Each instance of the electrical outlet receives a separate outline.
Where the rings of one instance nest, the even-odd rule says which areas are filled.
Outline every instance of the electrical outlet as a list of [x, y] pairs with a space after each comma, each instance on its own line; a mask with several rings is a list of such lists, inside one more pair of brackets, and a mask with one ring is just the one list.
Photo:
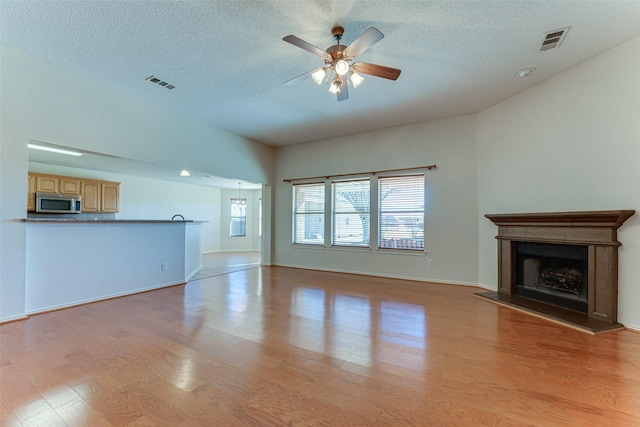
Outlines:
[[433, 267], [434, 265], [434, 260], [432, 259], [428, 259], [428, 263], [427, 261], [428, 267]]
[[161, 263], [161, 271], [166, 271], [168, 267], [166, 262], [162, 262], [164, 263]]

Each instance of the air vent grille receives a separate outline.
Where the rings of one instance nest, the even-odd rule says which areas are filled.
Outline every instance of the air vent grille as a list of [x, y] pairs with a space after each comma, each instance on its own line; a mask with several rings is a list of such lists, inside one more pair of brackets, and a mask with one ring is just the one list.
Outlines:
[[153, 75], [150, 75], [150, 76], [146, 78], [146, 80], [151, 82], [152, 83], [157, 84], [170, 90], [175, 88], [175, 86], [167, 82], [160, 79]]
[[540, 50], [540, 51], [544, 51], [555, 48], [560, 46], [566, 35], [570, 27], [565, 27], [567, 28], [563, 28], [551, 31], [545, 34]]

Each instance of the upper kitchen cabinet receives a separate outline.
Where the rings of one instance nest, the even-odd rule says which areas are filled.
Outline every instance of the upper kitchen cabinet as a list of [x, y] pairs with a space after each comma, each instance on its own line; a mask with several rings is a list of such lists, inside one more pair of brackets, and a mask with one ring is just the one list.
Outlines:
[[60, 193], [65, 194], [81, 195], [81, 181], [79, 178], [69, 177], [60, 177], [59, 184]]
[[56, 175], [33, 173], [29, 172], [28, 178], [27, 210], [31, 212], [35, 211], [35, 193], [38, 192], [64, 194], [79, 195], [82, 197], [82, 212], [96, 212], [115, 213], [119, 212], [119, 182], [115, 182]]
[[72, 177], [34, 173], [28, 173], [29, 185], [29, 192], [38, 192], [62, 194], [68, 194], [81, 195], [81, 179], [76, 177]]
[[101, 182], [101, 198], [102, 212], [111, 212], [115, 213], [119, 211], [119, 187], [120, 183], [114, 182]]
[[46, 175], [38, 174], [35, 175], [36, 181], [36, 192], [55, 193], [59, 193], [59, 187], [60, 177], [51, 175]]
[[27, 205], [27, 211], [31, 212], [35, 211], [35, 202], [36, 182], [36, 178], [30, 172], [28, 175], [28, 182]]
[[104, 212], [115, 213], [119, 211], [119, 187], [120, 183], [116, 182], [101, 181], [95, 180], [82, 180], [82, 212]]

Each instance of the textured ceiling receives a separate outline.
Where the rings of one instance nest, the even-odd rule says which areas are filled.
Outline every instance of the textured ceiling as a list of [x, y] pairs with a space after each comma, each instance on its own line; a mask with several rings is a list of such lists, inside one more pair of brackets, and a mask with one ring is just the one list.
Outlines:
[[[274, 146], [286, 145], [478, 111], [640, 34], [640, 1], [366, 1], [362, 0], [310, 1], [141, 1], [54, 1], [0, 1], [0, 40], [5, 45], [128, 92], [201, 119], [228, 130]], [[284, 81], [323, 64], [321, 59], [281, 40], [290, 33], [324, 49], [334, 44], [330, 31], [338, 23], [346, 29], [342, 44], [348, 44], [371, 25], [386, 34], [383, 40], [359, 56], [358, 60], [403, 69], [397, 82], [368, 76], [359, 88], [350, 90], [350, 99], [340, 103], [326, 89], [308, 80], [291, 87], [281, 85]], [[571, 26], [561, 47], [544, 52], [538, 51], [545, 32]], [[171, 91], [144, 80], [152, 74], [176, 87]], [[525, 79], [514, 77], [517, 70], [534, 66], [538, 71]]]

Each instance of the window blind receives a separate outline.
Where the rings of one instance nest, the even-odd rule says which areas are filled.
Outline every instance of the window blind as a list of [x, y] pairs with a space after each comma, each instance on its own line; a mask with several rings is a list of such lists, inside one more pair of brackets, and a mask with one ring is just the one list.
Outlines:
[[424, 188], [424, 174], [392, 177], [380, 177], [378, 182], [379, 192], [379, 215], [378, 222], [379, 226], [378, 243], [379, 248], [415, 250], [424, 250], [424, 209], [425, 203]]
[[235, 237], [246, 236], [246, 199], [242, 198], [231, 198], [230, 201], [230, 236]]
[[333, 198], [332, 245], [339, 246], [359, 246], [368, 247], [370, 240], [370, 182], [367, 178], [366, 180], [360, 180], [337, 182], [332, 182]]
[[306, 244], [313, 244], [324, 245], [324, 216], [325, 194], [324, 183], [314, 183], [312, 184], [297, 184], [293, 185], [294, 212], [293, 213], [293, 243]]

